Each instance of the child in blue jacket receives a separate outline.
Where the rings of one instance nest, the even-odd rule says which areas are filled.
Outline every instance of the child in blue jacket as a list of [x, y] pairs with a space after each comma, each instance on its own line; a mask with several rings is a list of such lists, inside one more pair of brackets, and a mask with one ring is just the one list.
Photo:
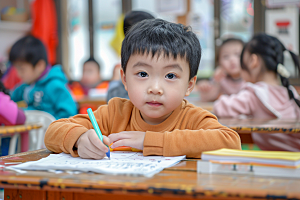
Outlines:
[[19, 76], [22, 80], [23, 83], [14, 90], [11, 97], [15, 102], [24, 100], [27, 104], [29, 110], [39, 110], [47, 112], [54, 116], [56, 119], [65, 118], [75, 115], [77, 112], [77, 107], [66, 85], [67, 83], [67, 79], [60, 65], [51, 66], [48, 62], [46, 50], [42, 42], [38, 39], [32, 36], [25, 36], [16, 42], [12, 47], [9, 56], [9, 61], [15, 66]]

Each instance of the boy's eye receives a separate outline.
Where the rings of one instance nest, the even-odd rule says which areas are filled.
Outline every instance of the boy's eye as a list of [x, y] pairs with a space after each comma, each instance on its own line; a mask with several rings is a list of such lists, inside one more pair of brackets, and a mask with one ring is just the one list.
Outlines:
[[172, 79], [176, 78], [176, 75], [172, 73], [170, 73], [166, 75], [167, 80], [168, 79]]
[[149, 75], [145, 72], [140, 72], [139, 71], [138, 76], [143, 77], [147, 77]]

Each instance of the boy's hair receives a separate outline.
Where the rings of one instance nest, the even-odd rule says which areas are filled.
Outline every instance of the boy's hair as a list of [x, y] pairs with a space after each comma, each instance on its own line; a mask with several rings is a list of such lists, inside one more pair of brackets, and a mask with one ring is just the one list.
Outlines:
[[139, 22], [146, 19], [154, 19], [154, 16], [146, 12], [142, 11], [132, 11], [128, 13], [127, 13], [124, 19], [124, 23], [123, 27], [124, 35], [129, 31], [130, 27]]
[[125, 72], [128, 61], [131, 55], [138, 54], [144, 55], [145, 54], [150, 54], [153, 58], [155, 55], [159, 56], [162, 54], [169, 58], [171, 55], [175, 60], [179, 56], [181, 58], [186, 60], [189, 65], [190, 69], [190, 79], [196, 75], [199, 67], [201, 56], [201, 48], [200, 43], [196, 35], [192, 32], [190, 27], [187, 27], [181, 24], [177, 24], [173, 23], [160, 19], [153, 19], [149, 20], [144, 20], [134, 25], [129, 31], [126, 35], [122, 43], [121, 56], [121, 62], [122, 68]]
[[288, 92], [290, 98], [295, 100], [298, 106], [300, 107], [300, 102], [297, 98], [296, 100], [293, 93], [290, 89], [289, 86], [289, 82], [288, 78], [284, 77], [277, 73], [277, 70], [278, 64], [284, 64], [284, 51], [288, 51], [290, 54], [293, 60], [296, 70], [300, 73], [299, 59], [297, 55], [296, 55], [292, 52], [286, 49], [282, 43], [275, 37], [268, 35], [264, 33], [259, 33], [253, 36], [253, 37], [244, 47], [241, 54], [241, 61], [240, 59], [242, 69], [248, 71], [249, 71], [243, 61], [243, 54], [247, 51], [251, 54], [255, 54], [261, 57], [267, 70], [272, 71], [279, 75], [280, 78], [283, 86], [287, 88]]
[[83, 65], [84, 65], [89, 62], [93, 62], [97, 65], [97, 69], [100, 71], [101, 68], [99, 63], [92, 57], [89, 58], [89, 59], [85, 61]]
[[223, 40], [222, 44], [218, 47], [216, 59], [217, 62], [219, 62], [220, 54], [221, 51], [224, 46], [225, 45], [231, 43], [239, 43], [243, 46], [244, 46], [244, 42], [240, 39], [236, 38], [228, 38], [224, 40]]
[[9, 61], [13, 63], [13, 62], [20, 61], [24, 61], [31, 64], [35, 67], [37, 63], [41, 60], [45, 60], [46, 65], [48, 65], [47, 53], [45, 47], [42, 42], [42, 41], [33, 36], [29, 35], [18, 40], [12, 47], [9, 54]]

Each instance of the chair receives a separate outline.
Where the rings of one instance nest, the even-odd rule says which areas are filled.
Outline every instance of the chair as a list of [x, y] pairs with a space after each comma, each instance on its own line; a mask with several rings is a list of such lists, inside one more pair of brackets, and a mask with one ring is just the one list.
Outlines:
[[48, 127], [52, 122], [56, 120], [55, 117], [48, 113], [43, 111], [35, 110], [25, 110], [26, 120], [25, 124], [26, 123], [34, 122], [38, 122], [42, 123], [43, 126], [39, 129], [37, 129], [29, 131], [29, 151], [45, 148], [44, 140], [44, 136], [46, 131]]

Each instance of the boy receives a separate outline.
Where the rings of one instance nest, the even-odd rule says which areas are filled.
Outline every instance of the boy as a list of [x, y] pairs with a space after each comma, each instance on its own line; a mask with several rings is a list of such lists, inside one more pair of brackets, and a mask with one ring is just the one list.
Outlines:
[[58, 65], [51, 67], [48, 61], [45, 47], [40, 40], [32, 36], [25, 36], [16, 42], [12, 47], [9, 56], [9, 60], [15, 67], [20, 78], [22, 79], [23, 83], [14, 90], [11, 99], [16, 102], [24, 100], [27, 104], [29, 110], [39, 110], [47, 112], [54, 116], [56, 119], [65, 118], [76, 114], [77, 110], [76, 105], [66, 86], [67, 80], [62, 70], [60, 65]]
[[[93, 58], [90, 58], [84, 62], [82, 72], [82, 77], [80, 81], [81, 82], [74, 81], [69, 84], [69, 86], [73, 95], [73, 97], [77, 100], [81, 99], [89, 94], [89, 90], [94, 88], [99, 89], [107, 90], [108, 88], [109, 82], [107, 81], [102, 81], [101, 76], [99, 63]], [[86, 111], [85, 114], [87, 113]]]
[[200, 158], [202, 151], [214, 150], [224, 148], [240, 149], [241, 145], [239, 136], [236, 132], [218, 123], [217, 118], [211, 113], [189, 103], [182, 98], [189, 95], [194, 87], [201, 54], [201, 49], [199, 41], [194, 33], [188, 28], [182, 25], [172, 23], [159, 19], [140, 21], [130, 29], [122, 44], [121, 59], [122, 68], [120, 72], [123, 84], [128, 92], [130, 100], [117, 98], [110, 100], [108, 105], [100, 106], [94, 113], [97, 121], [104, 136], [104, 143], [99, 140], [87, 115], [78, 115], [68, 119], [57, 120], [50, 125], [45, 136], [45, 144], [48, 149], [58, 153], [63, 151], [72, 155], [87, 158], [102, 159], [108, 150], [105, 145], [112, 143], [111, 148], [122, 146], [128, 146], [143, 150], [144, 156], [151, 155], [176, 156], [183, 155], [189, 157]]
[[90, 89], [91, 88], [102, 88], [104, 89], [108, 87], [108, 82], [103, 82], [101, 78], [100, 66], [98, 62], [93, 58], [90, 58], [84, 62], [83, 68], [83, 72], [82, 77], [80, 81], [82, 85], [86, 88]]

